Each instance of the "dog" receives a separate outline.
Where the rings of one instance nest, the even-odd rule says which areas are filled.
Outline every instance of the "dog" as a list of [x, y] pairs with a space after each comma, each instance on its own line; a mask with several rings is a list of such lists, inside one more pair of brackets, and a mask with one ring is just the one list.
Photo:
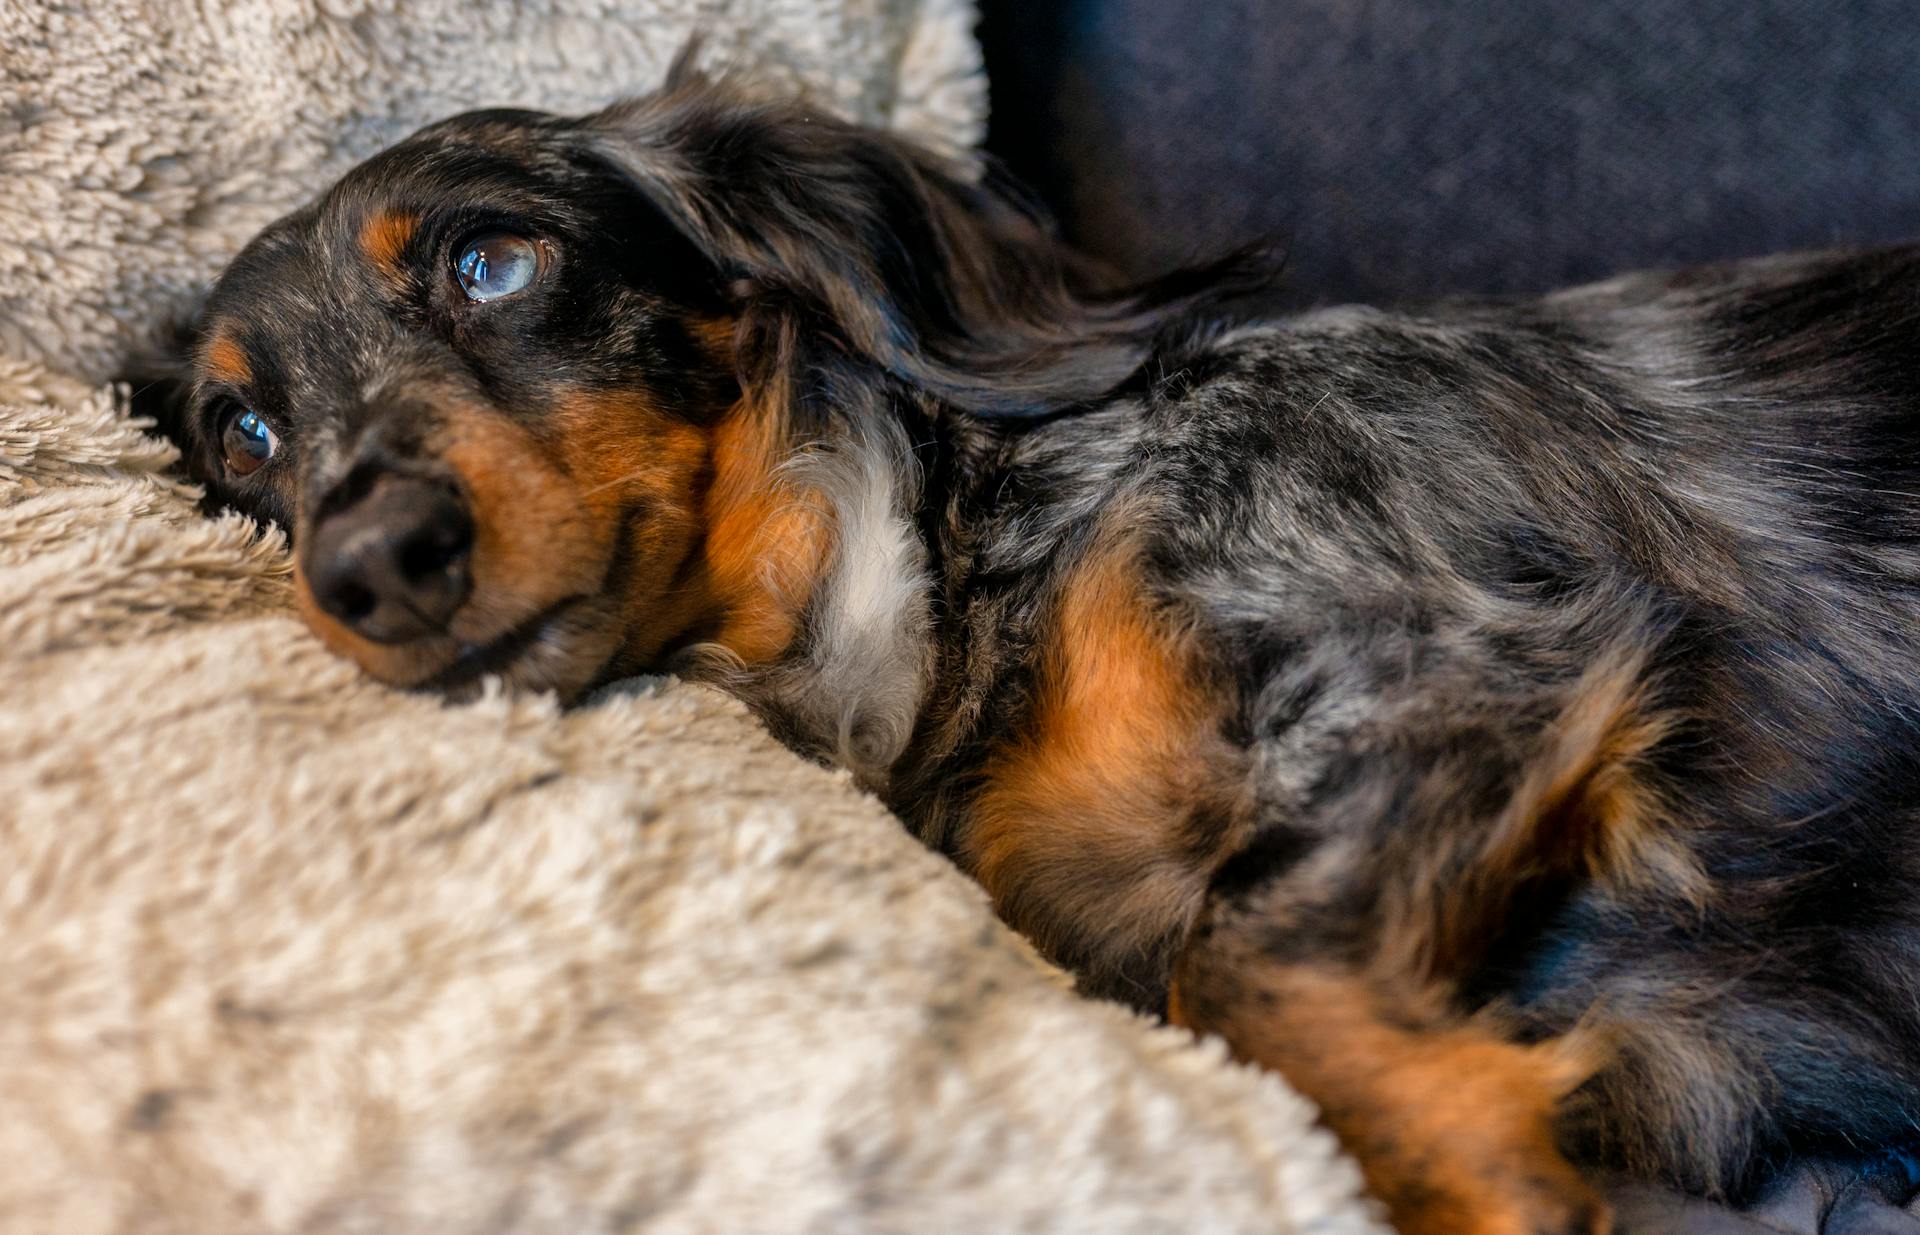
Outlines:
[[1312, 1097], [1401, 1231], [1421, 1235], [1604, 1232], [1598, 1171], [1622, 1171], [1738, 1199], [1791, 1153], [1899, 1143], [1920, 1124], [1920, 544], [1920, 249], [1798, 256], [1623, 278], [1530, 300], [1269, 315], [1249, 310], [1274, 269], [1255, 251], [1124, 289], [1073, 256], [998, 173], [705, 76], [681, 62], [660, 91], [582, 118], [494, 109], [439, 122], [365, 163], [246, 247], [210, 294], [173, 427], [216, 499], [292, 530], [300, 609], [326, 644], [391, 684], [463, 695], [488, 677], [572, 699], [601, 681], [663, 666], [737, 693], [796, 751], [847, 767], [1084, 987], [1213, 1036]]

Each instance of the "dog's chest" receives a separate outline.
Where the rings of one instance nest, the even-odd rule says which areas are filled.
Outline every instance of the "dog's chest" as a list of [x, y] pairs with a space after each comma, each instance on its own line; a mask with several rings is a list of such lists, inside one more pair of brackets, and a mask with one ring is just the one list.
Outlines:
[[940, 672], [892, 801], [918, 832], [944, 848], [988, 889], [1001, 914], [1092, 988], [1149, 1005], [1157, 1000], [1173, 952], [1198, 911], [1214, 868], [1243, 839], [1251, 811], [1245, 800], [1245, 752], [1224, 738], [1236, 697], [1195, 627], [1168, 598], [1153, 560], [1168, 511], [1157, 496], [1135, 413], [1072, 425], [1073, 432], [1034, 440], [1008, 473], [994, 479], [991, 511], [969, 523], [962, 583], [947, 596], [937, 635]]

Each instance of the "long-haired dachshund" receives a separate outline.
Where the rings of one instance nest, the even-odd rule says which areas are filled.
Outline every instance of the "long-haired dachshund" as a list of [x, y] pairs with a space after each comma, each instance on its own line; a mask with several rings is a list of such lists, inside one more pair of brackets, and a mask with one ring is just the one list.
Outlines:
[[487, 675], [569, 697], [600, 681], [662, 665], [725, 685], [801, 752], [842, 763], [989, 890], [1002, 914], [1094, 990], [1214, 1035], [1309, 1093], [1406, 1233], [1593, 1233], [1609, 1220], [1579, 1161], [1736, 1198], [1788, 1153], [1920, 1136], [1920, 250], [1800, 257], [1617, 280], [1520, 303], [1234, 319], [1263, 264], [1239, 258], [1126, 291], [1105, 290], [1003, 186], [894, 136], [748, 97], [681, 67], [661, 92], [584, 118], [489, 110], [434, 125], [363, 165], [246, 248], [212, 293], [177, 426], [220, 499], [294, 529], [300, 606], [325, 642], [389, 683], [461, 693]]

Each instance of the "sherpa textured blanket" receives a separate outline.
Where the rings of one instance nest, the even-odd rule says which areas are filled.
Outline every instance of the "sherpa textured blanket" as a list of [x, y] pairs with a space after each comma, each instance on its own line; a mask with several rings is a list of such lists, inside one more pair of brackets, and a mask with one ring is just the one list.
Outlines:
[[507, 0], [474, 10], [448, 0], [130, 0], [72, 5], [0, 0], [0, 1091], [0, 1233], [243, 1232], [1365, 1232], [1374, 1228], [1351, 1166], [1281, 1081], [1230, 1065], [1217, 1047], [1080, 998], [995, 921], [982, 895], [844, 780], [788, 756], [723, 696], [674, 683], [632, 683], [564, 713], [549, 698], [490, 695], [463, 707], [383, 689], [323, 652], [289, 611], [289, 563], [281, 535], [232, 516], [206, 519], [110, 378], [254, 231], [358, 159], [421, 123], [479, 104], [584, 109], [648, 86], [696, 27], [712, 57], [812, 94], [847, 113], [960, 146], [976, 138], [985, 105], [968, 0]]

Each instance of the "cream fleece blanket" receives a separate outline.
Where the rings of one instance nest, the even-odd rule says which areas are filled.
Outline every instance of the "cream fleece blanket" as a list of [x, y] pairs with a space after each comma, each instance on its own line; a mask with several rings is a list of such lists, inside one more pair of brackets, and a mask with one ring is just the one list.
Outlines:
[[562, 714], [548, 698], [491, 696], [459, 708], [381, 688], [323, 652], [289, 611], [284, 541], [236, 517], [204, 519], [107, 378], [255, 229], [377, 146], [438, 115], [491, 102], [580, 110], [648, 84], [696, 24], [716, 55], [818, 95], [846, 112], [959, 144], [976, 137], [984, 104], [967, 0], [533, 0], [470, 12], [448, 0], [263, 0], [66, 5], [0, 0], [0, 902], [0, 1233], [191, 1232], [1326, 1232], [1374, 1231], [1350, 1166], [1283, 1084], [1118, 1008], [1080, 1000], [993, 918], [980, 892], [841, 778], [791, 758], [727, 698], [688, 686], [635, 682]]

